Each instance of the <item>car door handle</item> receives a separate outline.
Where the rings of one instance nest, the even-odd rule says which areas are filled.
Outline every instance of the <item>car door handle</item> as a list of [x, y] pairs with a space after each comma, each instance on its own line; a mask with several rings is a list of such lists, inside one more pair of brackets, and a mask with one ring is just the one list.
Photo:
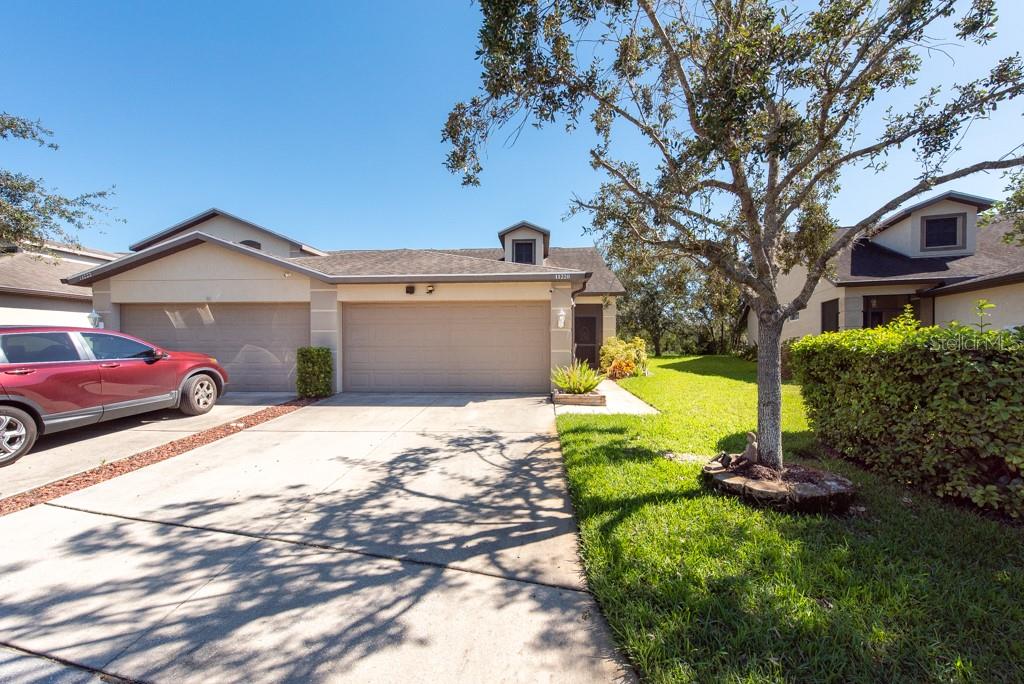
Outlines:
[[26, 375], [34, 373], [35, 371], [34, 369], [24, 368], [14, 369], [5, 371], [5, 374], [14, 375]]
[[120, 364], [118, 363], [102, 363], [104, 364], [100, 364], [100, 368], [116, 368], [120, 366]]

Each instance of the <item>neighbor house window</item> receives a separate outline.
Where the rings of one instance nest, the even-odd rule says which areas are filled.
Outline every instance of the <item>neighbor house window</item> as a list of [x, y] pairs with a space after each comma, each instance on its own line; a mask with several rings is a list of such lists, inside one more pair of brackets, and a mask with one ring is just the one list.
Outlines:
[[248, 239], [240, 241], [240, 245], [241, 244], [254, 249], [261, 250], [261, 244], [259, 241]]
[[927, 216], [922, 218], [921, 237], [921, 250], [930, 250], [960, 249], [965, 246], [965, 214], [949, 214], [951, 215]]
[[528, 264], [535, 264], [534, 252], [535, 242], [532, 240], [517, 240], [513, 242], [513, 260], [515, 263]]

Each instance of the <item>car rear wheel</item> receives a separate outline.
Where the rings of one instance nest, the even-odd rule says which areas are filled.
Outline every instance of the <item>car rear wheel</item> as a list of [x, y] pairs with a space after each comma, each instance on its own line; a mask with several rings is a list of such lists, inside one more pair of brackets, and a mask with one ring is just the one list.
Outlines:
[[26, 454], [33, 446], [37, 436], [37, 429], [36, 424], [32, 417], [23, 410], [9, 406], [0, 406], [0, 467], [10, 465]]
[[218, 390], [213, 378], [205, 374], [199, 374], [189, 378], [185, 383], [182, 390], [182, 396], [179, 409], [187, 415], [200, 415], [209, 412], [215, 404], [218, 397]]

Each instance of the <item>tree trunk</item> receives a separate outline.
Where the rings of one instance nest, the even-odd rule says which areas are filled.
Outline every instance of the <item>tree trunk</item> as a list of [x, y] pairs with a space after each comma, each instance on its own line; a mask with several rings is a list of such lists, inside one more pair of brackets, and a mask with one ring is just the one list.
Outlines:
[[661, 357], [661, 336], [656, 334], [652, 336], [652, 340], [654, 349], [654, 357]]
[[782, 401], [781, 364], [781, 343], [783, 320], [766, 320], [759, 317], [757, 360], [758, 410], [758, 423], [757, 434], [759, 463], [780, 471], [783, 467], [782, 446], [781, 405]]

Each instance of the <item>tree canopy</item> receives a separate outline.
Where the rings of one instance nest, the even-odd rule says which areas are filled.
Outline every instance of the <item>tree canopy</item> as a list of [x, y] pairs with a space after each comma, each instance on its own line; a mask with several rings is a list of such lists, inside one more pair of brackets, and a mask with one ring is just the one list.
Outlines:
[[[19, 244], [41, 249], [47, 240], [77, 244], [76, 232], [94, 223], [98, 216], [109, 211], [106, 202], [112, 194], [110, 190], [67, 196], [47, 187], [43, 180], [0, 167], [0, 244]], [[54, 150], [59, 148], [52, 140], [53, 133], [38, 122], [0, 112], [0, 141], [24, 141]]]
[[[1015, 169], [1024, 164], [1019, 132], [1007, 135], [1006, 153], [989, 159], [963, 161], [963, 137], [1002, 104], [1024, 93], [1024, 67], [1018, 54], [997, 57], [983, 76], [937, 88], [917, 86], [924, 61], [959, 44], [987, 44], [995, 35], [997, 16], [993, 0], [821, 0], [814, 4], [777, 0], [479, 0], [483, 15], [478, 56], [482, 66], [481, 93], [453, 107], [442, 134], [450, 146], [446, 165], [469, 185], [480, 182], [482, 151], [491, 135], [507, 126], [564, 124], [569, 132], [588, 122], [597, 136], [589, 161], [606, 179], [594, 197], [573, 199], [573, 210], [590, 212], [593, 228], [685, 255], [698, 270], [721, 275], [742, 288], [759, 325], [759, 447], [763, 462], [781, 468], [779, 347], [783, 322], [804, 306], [833, 259], [853, 241], [877, 228], [885, 215], [934, 187], [981, 171]], [[891, 195], [875, 200], [856, 221], [841, 227], [828, 209], [840, 190], [840, 173], [851, 167], [884, 173], [888, 155], [904, 148], [915, 156], [919, 172], [915, 178], [893, 178]], [[795, 297], [784, 299], [777, 288], [778, 278], [799, 264], [807, 274]], [[891, 94], [916, 91], [916, 102], [902, 109], [887, 105]], [[654, 152], [654, 164], [632, 143], [638, 136]]]

